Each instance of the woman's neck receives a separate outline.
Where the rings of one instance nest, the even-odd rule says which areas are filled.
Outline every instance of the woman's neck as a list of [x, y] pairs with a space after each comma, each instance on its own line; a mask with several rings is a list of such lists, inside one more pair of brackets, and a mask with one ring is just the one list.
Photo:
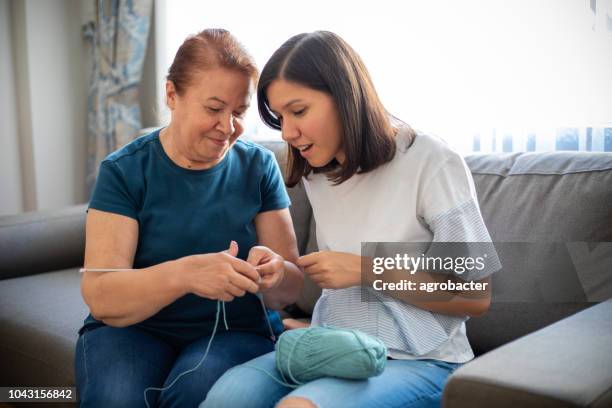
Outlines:
[[174, 163], [180, 167], [192, 170], [203, 170], [214, 166], [214, 164], [204, 162], [200, 162], [189, 159], [186, 155], [181, 153], [180, 149], [175, 140], [176, 131], [171, 124], [161, 130], [159, 136], [160, 142], [166, 154]]

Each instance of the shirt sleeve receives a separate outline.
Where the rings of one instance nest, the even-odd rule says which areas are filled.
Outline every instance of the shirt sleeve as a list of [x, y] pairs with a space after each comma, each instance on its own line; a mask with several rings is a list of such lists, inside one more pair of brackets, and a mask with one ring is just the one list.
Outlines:
[[130, 191], [126, 180], [118, 166], [112, 161], [106, 160], [101, 163], [98, 176], [96, 182], [89, 205], [89, 207], [97, 210], [114, 213], [126, 216], [138, 220], [138, 206], [136, 201]]
[[481, 214], [471, 173], [461, 156], [453, 152], [424, 184], [423, 188], [424, 192], [419, 203], [419, 215], [433, 234], [432, 244], [427, 256], [438, 256], [450, 254], [454, 257], [476, 258], [482, 257], [484, 266], [480, 269], [475, 268], [456, 274], [464, 281], [479, 280], [501, 269], [501, 264]]
[[286, 208], [290, 206], [291, 202], [285, 187], [279, 167], [273, 155], [270, 151], [269, 154], [265, 156], [264, 169], [265, 169], [261, 184], [262, 203], [260, 212], [264, 212], [274, 210]]

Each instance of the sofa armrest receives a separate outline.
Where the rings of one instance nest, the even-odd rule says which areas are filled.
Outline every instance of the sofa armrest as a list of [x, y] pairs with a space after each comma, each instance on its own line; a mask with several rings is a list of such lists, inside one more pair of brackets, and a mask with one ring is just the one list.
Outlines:
[[83, 264], [85, 237], [85, 229], [86, 205], [77, 205], [57, 210], [41, 211], [0, 217], [0, 280], [15, 277], [78, 266]]
[[443, 407], [448, 408], [487, 406], [493, 407], [612, 407], [612, 298], [496, 349], [459, 368], [449, 379], [443, 394]]

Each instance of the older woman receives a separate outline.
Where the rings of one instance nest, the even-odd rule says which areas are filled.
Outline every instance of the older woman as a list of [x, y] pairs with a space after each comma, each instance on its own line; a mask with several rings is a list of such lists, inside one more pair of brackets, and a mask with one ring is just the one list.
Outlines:
[[[258, 74], [252, 59], [230, 33], [224, 30], [205, 30], [186, 40], [179, 49], [167, 77], [166, 96], [172, 119], [167, 127], [135, 140], [107, 157], [101, 164], [98, 180], [89, 205], [86, 230], [85, 271], [82, 282], [82, 294], [91, 311], [80, 331], [76, 351], [76, 370], [77, 388], [83, 406], [194, 406], [203, 400], [212, 384], [229, 368], [273, 350], [274, 333], [283, 330], [276, 313], [267, 311], [256, 294], [262, 294], [266, 306], [277, 309], [294, 301], [303, 285], [301, 271], [293, 263], [298, 255], [288, 207], [290, 203], [272, 153], [252, 143], [237, 140], [243, 131], [241, 122], [248, 107]], [[204, 363], [199, 365], [206, 349], [208, 353]], [[144, 393], [150, 387], [161, 388]], [[214, 341], [210, 338], [216, 328]]]

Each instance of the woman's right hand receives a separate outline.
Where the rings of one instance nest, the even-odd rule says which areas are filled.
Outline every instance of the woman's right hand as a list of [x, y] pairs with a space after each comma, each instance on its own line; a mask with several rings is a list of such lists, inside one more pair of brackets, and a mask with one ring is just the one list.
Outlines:
[[236, 297], [242, 297], [248, 292], [255, 294], [259, 291], [260, 276], [254, 266], [236, 257], [238, 253], [238, 245], [233, 240], [228, 250], [217, 253], [187, 256], [178, 260], [179, 265], [179, 276], [186, 286], [187, 291], [196, 295], [214, 300], [231, 301]]

